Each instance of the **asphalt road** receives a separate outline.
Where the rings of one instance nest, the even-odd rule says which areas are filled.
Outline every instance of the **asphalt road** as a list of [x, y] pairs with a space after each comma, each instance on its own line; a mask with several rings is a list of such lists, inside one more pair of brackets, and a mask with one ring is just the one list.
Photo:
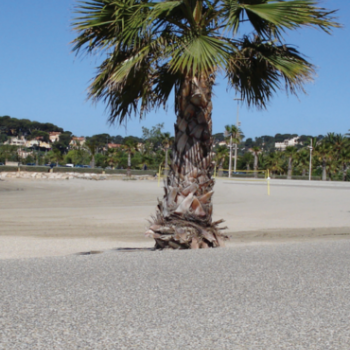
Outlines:
[[350, 349], [350, 240], [296, 243], [244, 245], [234, 248], [199, 251], [168, 251], [160, 252], [142, 251], [130, 252], [110, 251], [101, 254], [15, 260], [0, 260], [0, 349], [60, 349], [64, 350], [77, 349], [238, 349], [308, 349], [323, 350]]

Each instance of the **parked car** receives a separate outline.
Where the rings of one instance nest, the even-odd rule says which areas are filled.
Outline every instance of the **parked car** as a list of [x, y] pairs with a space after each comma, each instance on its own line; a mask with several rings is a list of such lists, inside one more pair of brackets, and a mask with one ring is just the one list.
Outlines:
[[74, 166], [74, 164], [71, 164], [69, 163], [65, 165], [65, 167], [69, 167], [73, 168]]
[[0, 162], [0, 166], [6, 165], [5, 164]]
[[74, 166], [76, 167], [74, 168], [83, 168], [84, 166], [80, 164], [78, 164]]
[[35, 163], [28, 163], [25, 165], [30, 166], [35, 166], [37, 164]]
[[83, 165], [84, 168], [91, 168], [91, 166], [89, 165]]

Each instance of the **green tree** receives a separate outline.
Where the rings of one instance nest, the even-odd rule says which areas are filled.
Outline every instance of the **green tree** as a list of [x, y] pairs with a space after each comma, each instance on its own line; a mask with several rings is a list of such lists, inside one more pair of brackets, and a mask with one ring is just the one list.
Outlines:
[[35, 130], [29, 135], [27, 135], [26, 139], [28, 140], [32, 140], [36, 138], [41, 138], [39, 139], [45, 142], [49, 142], [50, 141], [49, 137], [49, 133], [44, 131], [39, 130]]
[[81, 165], [86, 164], [90, 162], [90, 156], [89, 152], [83, 149], [72, 149], [65, 155], [64, 160], [65, 163], [71, 163], [76, 165], [80, 164]]
[[52, 146], [52, 148], [55, 152], [56, 151], [60, 152], [61, 156], [64, 154], [66, 154], [68, 151], [70, 142], [72, 138], [72, 133], [68, 131], [65, 132], [60, 134], [59, 139], [59, 140], [54, 142]]
[[[295, 48], [286, 44], [283, 35], [285, 31], [314, 26], [330, 33], [331, 28], [340, 26], [332, 18], [333, 12], [319, 7], [317, 0], [292, 0], [286, 1], [268, 0], [186, 0], [149, 2], [145, 0], [92, 0], [77, 2], [77, 16], [72, 26], [78, 33], [73, 43], [75, 52], [85, 48], [88, 54], [103, 52], [107, 57], [98, 68], [97, 74], [89, 89], [89, 97], [96, 101], [106, 101], [110, 114], [109, 121], [122, 123], [130, 116], [139, 112], [141, 118], [152, 109], [166, 105], [175, 90], [175, 110], [177, 117], [173, 160], [166, 184], [164, 200], [160, 203], [154, 223], [147, 234], [156, 239], [156, 248], [172, 247], [176, 248], [217, 247], [225, 237], [218, 228], [218, 222], [213, 223], [211, 198], [213, 193], [212, 168], [212, 92], [217, 74], [222, 71], [230, 86], [240, 93], [241, 98], [250, 106], [264, 107], [276, 91], [285, 87], [293, 94], [303, 90], [304, 83], [312, 79], [314, 68]], [[254, 34], [238, 37], [246, 28]], [[251, 27], [245, 25], [250, 22]]]

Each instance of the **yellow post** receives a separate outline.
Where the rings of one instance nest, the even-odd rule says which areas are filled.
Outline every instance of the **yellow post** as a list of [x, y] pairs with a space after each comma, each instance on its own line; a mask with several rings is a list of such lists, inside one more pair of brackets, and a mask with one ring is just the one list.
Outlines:
[[268, 190], [268, 196], [270, 196], [270, 182], [269, 169], [267, 171], [268, 178], [267, 176]]
[[216, 165], [214, 168], [214, 173], [213, 178], [216, 178]]

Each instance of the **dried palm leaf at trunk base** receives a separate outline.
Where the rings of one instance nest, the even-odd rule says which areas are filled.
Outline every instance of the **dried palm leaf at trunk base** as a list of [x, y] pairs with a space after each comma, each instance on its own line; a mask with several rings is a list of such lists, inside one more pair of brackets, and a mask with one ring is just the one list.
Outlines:
[[219, 228], [219, 224], [224, 221], [212, 222], [212, 200], [214, 181], [211, 177], [213, 172], [211, 131], [212, 127], [211, 116], [212, 105], [211, 100], [211, 91], [214, 77], [186, 78], [177, 92], [178, 99], [177, 104], [178, 119], [175, 128], [175, 140], [172, 163], [165, 184], [165, 192], [163, 200], [158, 203], [157, 212], [146, 235], [156, 240], [156, 249], [192, 249], [224, 246], [224, 241], [229, 238], [220, 231], [225, 228]]

